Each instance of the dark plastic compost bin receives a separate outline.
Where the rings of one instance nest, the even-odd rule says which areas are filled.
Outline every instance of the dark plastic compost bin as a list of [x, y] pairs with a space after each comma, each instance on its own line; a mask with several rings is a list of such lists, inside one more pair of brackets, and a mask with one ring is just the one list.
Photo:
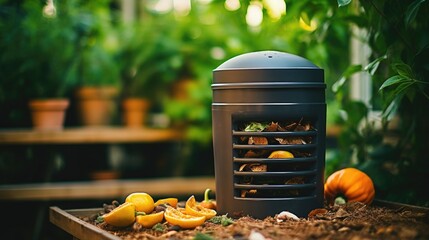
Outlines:
[[226, 61], [213, 71], [213, 85], [212, 119], [215, 168], [217, 209], [220, 214], [235, 214], [248, 215], [258, 218], [272, 216], [284, 210], [289, 211], [303, 218], [313, 209], [323, 207], [323, 193], [325, 154], [326, 111], [324, 74], [323, 70], [304, 58], [286, 53], [274, 51], [261, 51], [243, 54]]

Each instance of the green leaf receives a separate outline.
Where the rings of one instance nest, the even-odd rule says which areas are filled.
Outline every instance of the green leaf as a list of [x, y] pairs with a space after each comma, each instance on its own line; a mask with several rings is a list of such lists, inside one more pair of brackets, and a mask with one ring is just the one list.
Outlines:
[[337, 0], [339, 8], [340, 7], [345, 6], [351, 3], [351, 0]]
[[355, 73], [362, 71], [362, 66], [360, 65], [351, 65], [345, 70], [340, 79], [333, 84], [332, 89], [334, 93], [338, 92], [340, 88], [344, 85], [348, 77], [349, 77]]
[[210, 235], [199, 232], [198, 232], [193, 239], [194, 240], [213, 240], [213, 239]]
[[362, 71], [362, 65], [358, 64], [359, 65], [352, 65], [347, 68], [343, 74], [344, 77], [349, 77], [354, 74], [358, 72]]
[[423, 3], [427, 0], [416, 0], [411, 4], [409, 5], [405, 13], [405, 17], [404, 22], [405, 20], [405, 26], [408, 27], [415, 19], [422, 3]]
[[387, 56], [385, 55], [382, 56], [376, 59], [370, 63], [366, 66], [365, 65], [364, 70], [370, 73], [370, 75], [374, 75], [374, 74], [378, 68], [379, 65], [381, 61], [385, 60], [386, 58], [387, 60]]
[[347, 79], [346, 77], [342, 77], [332, 85], [332, 91], [335, 93], [337, 93], [342, 86], [343, 86]]
[[382, 118], [388, 121], [390, 121], [395, 115], [398, 109], [399, 105], [398, 103], [402, 97], [403, 96], [399, 96], [398, 98], [390, 102], [390, 103], [383, 111]]
[[368, 113], [368, 109], [367, 107], [363, 102], [359, 101], [351, 101], [344, 104], [344, 109], [346, 109], [347, 113], [347, 123], [351, 126], [358, 126], [362, 119], [366, 117]]
[[[395, 96], [401, 96], [405, 94], [407, 94], [406, 90], [413, 85], [414, 82], [412, 81], [404, 81], [406, 82], [401, 82], [398, 86], [394, 91], [395, 92], [393, 92]], [[412, 90], [415, 91], [415, 90], [416, 89]]]
[[310, 26], [311, 24], [311, 19], [306, 12], [301, 13], [301, 16], [300, 16], [302, 20], [303, 20], [306, 25]]
[[152, 228], [153, 230], [159, 232], [163, 232], [166, 228], [166, 226], [165, 225], [161, 223], [159, 223], [155, 224]]
[[252, 122], [248, 125], [247, 125], [244, 131], [249, 132], [259, 132], [263, 131], [266, 127], [268, 125], [257, 122]]
[[405, 77], [406, 78], [413, 78], [413, 74], [412, 70], [410, 66], [404, 63], [394, 63], [396, 64], [392, 64], [392, 67], [395, 72], [396, 72], [401, 76]]
[[233, 219], [228, 217], [226, 213], [226, 215], [219, 216], [215, 216], [207, 221], [217, 224], [221, 224], [223, 226], [227, 226], [233, 223], [234, 223], [234, 221]]
[[406, 78], [403, 78], [405, 77], [398, 75], [394, 75], [396, 76], [393, 76], [387, 79], [382, 85], [379, 89], [379, 91], [389, 86], [400, 83], [402, 81], [406, 80]]

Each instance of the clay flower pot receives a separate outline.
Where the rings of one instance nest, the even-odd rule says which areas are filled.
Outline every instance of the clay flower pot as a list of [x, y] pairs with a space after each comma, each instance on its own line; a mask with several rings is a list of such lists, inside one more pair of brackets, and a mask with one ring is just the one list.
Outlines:
[[62, 130], [64, 125], [65, 113], [69, 105], [69, 99], [46, 99], [40, 100], [36, 99], [30, 101], [29, 105], [32, 115], [33, 128], [37, 130]]
[[125, 126], [128, 127], [141, 127], [145, 125], [145, 122], [150, 104], [148, 100], [143, 98], [128, 98], [123, 100], [122, 104], [123, 110], [123, 121]]
[[106, 126], [111, 124], [113, 116], [116, 110], [116, 98], [119, 92], [119, 90], [115, 87], [83, 87], [78, 90], [76, 94], [77, 98], [77, 102], [78, 112], [80, 116], [82, 124], [86, 126]]

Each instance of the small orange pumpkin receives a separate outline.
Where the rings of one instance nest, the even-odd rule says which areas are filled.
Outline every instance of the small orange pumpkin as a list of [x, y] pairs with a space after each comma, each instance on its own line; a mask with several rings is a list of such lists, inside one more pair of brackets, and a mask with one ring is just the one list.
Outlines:
[[365, 204], [370, 204], [374, 198], [375, 194], [375, 191], [373, 183], [371, 179], [368, 175], [361, 171], [355, 168], [344, 168], [346, 169], [339, 170], [330, 175], [327, 179], [324, 186], [324, 194], [325, 198], [330, 205], [335, 202], [338, 197], [344, 197], [346, 202], [361, 202]]

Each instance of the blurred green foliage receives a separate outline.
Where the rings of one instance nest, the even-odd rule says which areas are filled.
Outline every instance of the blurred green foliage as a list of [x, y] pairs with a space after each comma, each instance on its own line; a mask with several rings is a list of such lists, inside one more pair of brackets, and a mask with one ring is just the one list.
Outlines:
[[[382, 1], [354, 1], [349, 5], [344, 1], [337, 2], [345, 8], [339, 8], [350, 12], [348, 8], [354, 8], [358, 10], [349, 17], [356, 26], [366, 30], [368, 34], [366, 41], [371, 49], [370, 63], [366, 66], [358, 65], [349, 66], [345, 71], [342, 78], [335, 84], [338, 99], [347, 118], [344, 122], [344, 130], [340, 136], [341, 160], [337, 166], [355, 166], [364, 170], [372, 177], [377, 188], [377, 197], [407, 203], [429, 206], [429, 194], [427, 190], [421, 187], [429, 175], [429, 164], [427, 154], [429, 146], [429, 39], [429, 22], [427, 18], [429, 11], [429, 3], [423, 0], [399, 1]], [[366, 106], [364, 103], [350, 100], [347, 96], [348, 83], [346, 79], [358, 72], [367, 72], [371, 77], [373, 92], [372, 107]], [[381, 128], [368, 116], [372, 108], [381, 110]], [[357, 3], [361, 7], [356, 8]]]
[[[342, 167], [353, 166], [366, 170], [376, 183], [379, 197], [406, 202], [428, 204], [428, 193], [416, 187], [425, 181], [429, 167], [425, 150], [429, 148], [428, 69], [428, 2], [423, 0], [392, 1], [308, 0], [286, 0], [286, 14], [278, 18], [270, 17], [270, 9], [263, 5], [263, 19], [259, 27], [250, 27], [246, 22], [247, 8], [251, 1], [241, 1], [241, 7], [233, 11], [226, 10], [224, 0], [192, 1], [192, 8], [188, 14], [178, 14], [174, 11], [158, 12], [148, 7], [153, 1], [146, 1], [148, 6], [138, 7], [138, 18], [124, 23], [120, 17], [120, 1], [55, 1], [56, 17], [43, 17], [42, 10], [47, 1], [22, 1], [0, 0], [0, 74], [1, 78], [0, 105], [6, 111], [0, 120], [1, 127], [21, 126], [26, 124], [23, 113], [18, 110], [28, 98], [44, 96], [69, 96], [75, 87], [85, 84], [97, 85], [108, 84], [122, 86], [123, 96], [146, 96], [153, 100], [159, 111], [165, 112], [177, 127], [186, 126], [188, 138], [194, 149], [209, 149], [211, 144], [211, 89], [212, 71], [226, 60], [243, 53], [262, 50], [276, 50], [303, 56], [325, 70], [325, 80], [327, 84], [328, 125], [340, 124], [344, 129], [339, 138], [339, 149], [329, 149], [327, 156], [326, 175]], [[373, 91], [372, 107], [383, 110], [383, 127], [379, 128], [368, 116], [373, 109], [360, 102], [351, 100], [349, 78], [357, 72], [369, 72]], [[349, 54], [351, 26], [366, 29], [368, 36], [367, 40], [372, 52], [368, 65], [350, 65]], [[181, 90], [185, 97], [178, 98], [171, 94], [182, 80], [188, 84]], [[399, 125], [393, 133], [388, 124], [399, 118]], [[386, 139], [393, 134], [399, 140], [393, 144], [387, 144]]]
[[[225, 10], [224, 2], [219, 0], [208, 3], [192, 0], [192, 9], [187, 15], [171, 12], [157, 12], [147, 7], [139, 7], [139, 17], [130, 22], [123, 22], [119, 17], [119, 2], [106, 0], [94, 2], [82, 1], [54, 1], [57, 15], [48, 18], [41, 13], [47, 1], [13, 1], [3, 0], [0, 7], [2, 41], [0, 47], [4, 53], [1, 58], [1, 75], [8, 81], [1, 84], [12, 89], [31, 89], [19, 98], [28, 98], [38, 96], [48, 96], [54, 94], [66, 96], [78, 85], [93, 85], [108, 84], [123, 85], [123, 95], [147, 95], [159, 102], [174, 121], [188, 122], [190, 126], [190, 137], [206, 143], [210, 142], [211, 115], [210, 111], [212, 70], [226, 60], [242, 53], [261, 50], [277, 50], [304, 56], [325, 70], [326, 80], [329, 87], [347, 65], [348, 53], [348, 25], [341, 20], [343, 12], [338, 10], [335, 2], [325, 1], [287, 1], [287, 14], [277, 20], [270, 17], [268, 8], [263, 9], [264, 19], [259, 27], [249, 27], [246, 21], [246, 10], [250, 2], [243, 1], [240, 8], [234, 11]], [[195, 80], [187, 101], [177, 101], [166, 96], [176, 81], [186, 78]], [[18, 99], [17, 91], [3, 91], [2, 102]], [[304, 28], [300, 20], [306, 24], [316, 23], [317, 28], [310, 30]], [[327, 91], [328, 99], [334, 100], [333, 92]]]

